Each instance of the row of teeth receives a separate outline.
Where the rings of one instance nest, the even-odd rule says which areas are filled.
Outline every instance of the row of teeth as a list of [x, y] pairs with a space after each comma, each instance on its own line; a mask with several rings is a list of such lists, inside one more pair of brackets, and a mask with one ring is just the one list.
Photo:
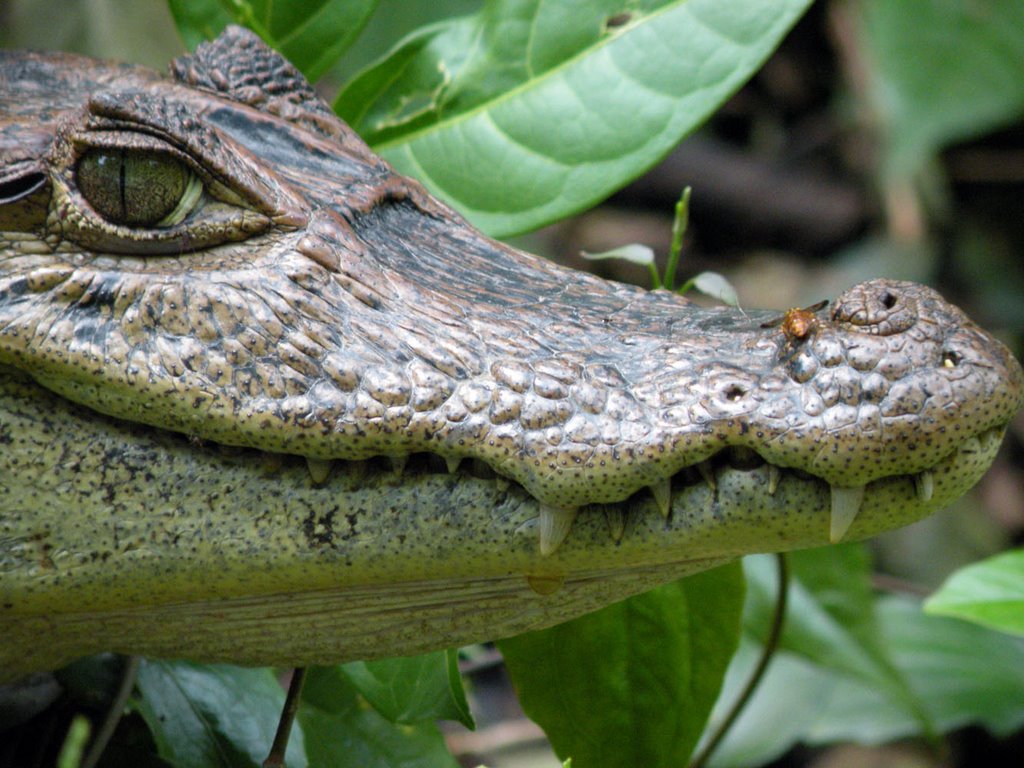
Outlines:
[[[831, 499], [829, 537], [832, 543], [838, 543], [846, 536], [861, 509], [866, 486], [843, 487], [830, 485]], [[568, 535], [579, 510], [556, 507], [542, 502], [540, 506], [539, 526], [539, 548], [541, 556], [548, 556], [556, 551]], [[667, 519], [671, 513], [672, 497], [672, 478], [665, 478], [648, 487], [662, 517]], [[613, 541], [619, 541], [624, 534], [626, 521], [624, 508], [622, 504], [603, 506]], [[327, 481], [335, 464], [333, 460], [306, 458], [308, 471], [314, 484], [321, 485]], [[918, 499], [922, 503], [930, 502], [934, 494], [934, 474], [928, 469], [913, 476]], [[716, 491], [716, 480], [711, 459], [692, 465], [712, 491]], [[782, 476], [782, 469], [768, 462], [768, 493], [774, 496]], [[407, 457], [388, 457], [392, 470], [400, 473], [406, 469]], [[452, 474], [459, 469], [462, 459], [448, 457], [444, 459], [446, 470]], [[495, 481], [508, 484], [512, 482], [492, 473]]]
[[[866, 486], [842, 487], [832, 485], [829, 490], [831, 495], [829, 537], [832, 544], [841, 542], [848, 532], [861, 509]], [[568, 534], [575, 519], [578, 510], [567, 510], [540, 503], [540, 553], [546, 556], [556, 551]], [[934, 492], [934, 475], [929, 469], [914, 475], [915, 489], [920, 503], [927, 503], [932, 499]], [[667, 519], [671, 509], [670, 480], [667, 479], [649, 487], [663, 517]], [[606, 511], [609, 516], [609, 525], [614, 540], [620, 540], [625, 526], [625, 515], [620, 509]], [[774, 496], [782, 471], [774, 465], [768, 464], [769, 478], [768, 493]], [[707, 471], [710, 476], [707, 480], [713, 491], [715, 484], [710, 470], [702, 470], [702, 474]]]

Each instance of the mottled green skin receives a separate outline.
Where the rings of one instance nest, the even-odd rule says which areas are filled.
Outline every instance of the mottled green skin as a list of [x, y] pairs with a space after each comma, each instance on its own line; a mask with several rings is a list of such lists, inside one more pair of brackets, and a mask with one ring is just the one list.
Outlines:
[[[830, 488], [867, 489], [849, 537], [861, 537], [918, 519], [967, 490], [984, 471], [1022, 397], [1022, 371], [1005, 348], [926, 286], [879, 280], [855, 286], [798, 325], [770, 323], [772, 313], [695, 309], [682, 299], [581, 275], [490, 240], [370, 152], [287, 63], [247, 33], [235, 29], [173, 65], [174, 77], [70, 56], [0, 53], [0, 637], [0, 677], [11, 677], [102, 649], [250, 663], [308, 663], [408, 653], [545, 626], [678, 576], [750, 552], [792, 549], [828, 541]], [[148, 227], [115, 225], [97, 214], [78, 185], [78, 161], [96, 148], [155, 151], [182, 159], [203, 183], [202, 203], [176, 224]], [[576, 523], [545, 539], [543, 520], [572, 521]]]

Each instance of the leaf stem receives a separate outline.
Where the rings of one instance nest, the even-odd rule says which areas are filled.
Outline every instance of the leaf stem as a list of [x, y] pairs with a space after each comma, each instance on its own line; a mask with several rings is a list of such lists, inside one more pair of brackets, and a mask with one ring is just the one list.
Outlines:
[[696, 279], [691, 278], [682, 285], [677, 289], [675, 289], [675, 293], [679, 295], [684, 295], [692, 289], [696, 283]]
[[691, 193], [691, 187], [687, 186], [683, 191], [681, 196], [675, 207], [675, 212], [672, 229], [672, 236], [668, 261], [666, 266], [663, 286], [669, 290], [674, 290], [676, 272], [679, 264], [684, 236], [688, 226], [689, 204]]
[[652, 261], [648, 266], [651, 278], [652, 290], [656, 290], [660, 288], [665, 287], [662, 283], [657, 268], [656, 264]]
[[286, 749], [298, 709], [307, 671], [307, 667], [297, 667], [293, 671], [275, 736], [268, 756], [262, 764], [262, 768], [284, 768]]
[[741, 692], [724, 718], [698, 754], [690, 763], [689, 768], [703, 768], [714, 751], [720, 744], [747, 704], [763, 678], [772, 657], [777, 650], [784, 623], [787, 603], [789, 583], [789, 567], [785, 553], [776, 554], [778, 590], [771, 628], [757, 663], [752, 671]]
[[122, 672], [121, 679], [118, 689], [96, 734], [84, 758], [80, 764], [80, 768], [93, 768], [98, 762], [114, 733], [116, 728], [122, 717], [129, 697], [134, 687], [141, 660], [141, 656], [133, 655], [126, 658]]

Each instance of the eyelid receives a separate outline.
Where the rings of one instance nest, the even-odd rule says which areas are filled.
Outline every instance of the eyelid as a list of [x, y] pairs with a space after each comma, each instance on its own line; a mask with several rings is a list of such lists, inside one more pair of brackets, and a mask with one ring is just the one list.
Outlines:
[[[54, 242], [66, 239], [97, 252], [142, 255], [178, 254], [244, 240], [268, 230], [275, 223], [268, 216], [251, 208], [238, 195], [221, 184], [187, 154], [159, 138], [128, 131], [84, 132], [79, 128], [57, 145], [51, 163], [57, 168], [52, 177], [51, 211], [55, 213], [51, 223], [55, 230]], [[182, 162], [204, 182], [203, 196], [195, 208], [180, 222], [164, 227], [138, 227], [110, 222], [96, 211], [78, 188], [76, 175], [79, 161], [89, 150], [129, 148], [165, 153]]]
[[59, 233], [57, 240], [66, 239], [98, 252], [143, 255], [177, 254], [244, 240], [268, 230], [274, 223], [263, 214], [248, 209], [215, 201], [202, 205], [184, 220], [176, 224], [160, 228], [146, 228], [115, 224], [101, 217], [89, 204], [80, 191], [63, 176], [54, 178], [51, 210], [57, 211], [59, 218]]
[[159, 137], [144, 133], [121, 129], [117, 130], [90, 131], [77, 134], [72, 138], [75, 149], [75, 164], [90, 150], [96, 149], [152, 151], [166, 154], [183, 163], [196, 175], [213, 196], [224, 202], [241, 207], [253, 207], [252, 204], [210, 173], [206, 167], [194, 159], [191, 155]]
[[[140, 91], [92, 94], [85, 110], [59, 128], [43, 162], [50, 172], [52, 187], [48, 239], [55, 248], [63, 239], [99, 252], [140, 255], [185, 253], [247, 239], [273, 228], [286, 231], [306, 225], [309, 214], [302, 199], [246, 149], [201, 120], [194, 104]], [[111, 223], [97, 213], [77, 188], [76, 167], [82, 156], [91, 149], [134, 148], [144, 151], [157, 151], [181, 162], [204, 184], [203, 196], [195, 209], [179, 223], [163, 227], [134, 227]]]
[[219, 196], [222, 189], [235, 194], [248, 206], [270, 217], [276, 225], [287, 228], [303, 226], [308, 220], [302, 200], [245, 149], [199, 118], [194, 104], [137, 90], [95, 93], [88, 99], [86, 124], [78, 131], [81, 137], [119, 130], [147, 136], [162, 141], [191, 158], [206, 173], [200, 177], [211, 180], [213, 192]]

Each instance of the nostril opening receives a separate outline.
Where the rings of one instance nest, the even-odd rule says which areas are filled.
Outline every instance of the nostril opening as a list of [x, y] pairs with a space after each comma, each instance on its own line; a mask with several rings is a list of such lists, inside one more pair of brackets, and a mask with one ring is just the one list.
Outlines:
[[881, 302], [884, 308], [891, 309], [897, 304], [897, 296], [889, 291], [885, 291], [881, 297]]
[[739, 385], [733, 384], [724, 391], [724, 397], [731, 402], [735, 402], [741, 399], [746, 394], [747, 390]]
[[941, 359], [943, 368], [955, 368], [962, 362], [963, 358], [960, 354], [954, 351], [948, 350], [943, 352]]

